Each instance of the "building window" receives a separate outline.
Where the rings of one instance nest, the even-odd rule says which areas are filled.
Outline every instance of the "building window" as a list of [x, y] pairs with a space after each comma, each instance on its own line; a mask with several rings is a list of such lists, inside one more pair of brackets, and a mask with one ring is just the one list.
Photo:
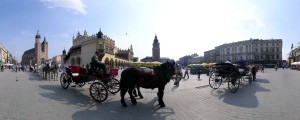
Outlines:
[[103, 44], [99, 44], [99, 49], [104, 49]]
[[239, 49], [239, 52], [242, 53], [243, 51], [243, 47], [242, 45]]
[[276, 55], [276, 58], [279, 59], [279, 55]]
[[258, 52], [258, 48], [255, 48], [255, 52]]
[[279, 52], [279, 48], [277, 47], [276, 51]]
[[71, 60], [71, 65], [74, 65], [75, 63], [75, 59], [73, 57]]
[[261, 59], [264, 59], [263, 56], [264, 55], [261, 55]]
[[79, 65], [80, 65], [81, 61], [81, 60], [78, 56], [76, 59], [76, 64]]
[[268, 46], [268, 43], [266, 43], [266, 46]]
[[261, 52], [263, 52], [263, 48], [261, 48]]

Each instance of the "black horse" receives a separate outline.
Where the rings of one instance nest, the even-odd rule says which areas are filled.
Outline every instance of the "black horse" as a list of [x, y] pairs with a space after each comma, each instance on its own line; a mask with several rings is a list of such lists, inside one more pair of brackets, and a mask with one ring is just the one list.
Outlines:
[[131, 99], [132, 104], [136, 105], [138, 103], [133, 95], [133, 91], [136, 85], [137, 86], [139, 94], [140, 96], [141, 94], [139, 90], [139, 87], [150, 89], [158, 88], [158, 93], [157, 93], [159, 105], [162, 107], [166, 107], [163, 101], [163, 98], [165, 86], [170, 80], [171, 78], [175, 73], [175, 62], [167, 62], [162, 64], [160, 66], [154, 67], [154, 69], [153, 73], [148, 73], [140, 70], [136, 68], [128, 68], [124, 70], [121, 74], [120, 84], [121, 92], [121, 102], [124, 107], [128, 106], [127, 105], [124, 99], [124, 97], [127, 91], [128, 91], [129, 94]]

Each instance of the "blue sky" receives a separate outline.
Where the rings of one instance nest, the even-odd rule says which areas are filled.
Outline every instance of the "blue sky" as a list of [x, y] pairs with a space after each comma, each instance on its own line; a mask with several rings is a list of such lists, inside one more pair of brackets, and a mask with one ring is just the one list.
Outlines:
[[49, 58], [61, 54], [64, 47], [67, 51], [71, 46], [72, 42], [72, 37], [76, 35], [78, 31], [82, 34], [85, 29], [89, 35], [97, 33], [101, 27], [103, 33], [116, 41], [117, 48], [126, 49], [133, 45], [134, 52], [134, 56], [141, 58], [152, 55], [152, 42], [156, 33], [160, 43], [161, 53], [161, 57], [167, 57], [177, 59], [185, 55], [196, 53], [202, 56], [204, 51], [210, 50], [217, 46], [222, 44], [244, 40], [248, 40], [251, 38], [268, 39], [272, 38], [277, 39], [283, 39], [283, 59], [286, 59], [292, 43], [297, 47], [300, 40], [300, 7], [298, 7], [300, 1], [294, 0], [194, 0], [0, 0], [0, 41], [19, 61], [25, 51], [34, 47], [36, 30], [40, 31], [41, 37], [45, 37], [49, 44]]

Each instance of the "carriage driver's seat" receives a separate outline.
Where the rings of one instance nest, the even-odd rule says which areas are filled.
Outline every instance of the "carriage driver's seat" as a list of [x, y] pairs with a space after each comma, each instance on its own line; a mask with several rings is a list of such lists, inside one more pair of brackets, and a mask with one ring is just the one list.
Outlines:
[[[92, 63], [90, 63], [90, 67], [89, 72], [91, 74], [93, 74], [98, 75], [96, 76], [101, 78], [102, 77], [104, 77], [102, 70], [103, 71], [101, 68], [97, 67]], [[98, 73], [101, 71], [102, 73], [102, 75], [100, 76], [99, 75]]]
[[244, 76], [248, 73], [250, 69], [246, 66], [242, 66], [238, 65], [237, 68], [241, 75]]

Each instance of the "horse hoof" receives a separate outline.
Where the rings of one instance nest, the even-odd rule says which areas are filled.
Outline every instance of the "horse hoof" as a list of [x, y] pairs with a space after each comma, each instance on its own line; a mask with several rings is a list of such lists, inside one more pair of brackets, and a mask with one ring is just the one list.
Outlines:
[[141, 96], [140, 95], [140, 99], [143, 99], [145, 97]]
[[135, 101], [133, 101], [132, 104], [135, 105], [138, 103]]
[[161, 108], [165, 107], [165, 105], [160, 105]]

